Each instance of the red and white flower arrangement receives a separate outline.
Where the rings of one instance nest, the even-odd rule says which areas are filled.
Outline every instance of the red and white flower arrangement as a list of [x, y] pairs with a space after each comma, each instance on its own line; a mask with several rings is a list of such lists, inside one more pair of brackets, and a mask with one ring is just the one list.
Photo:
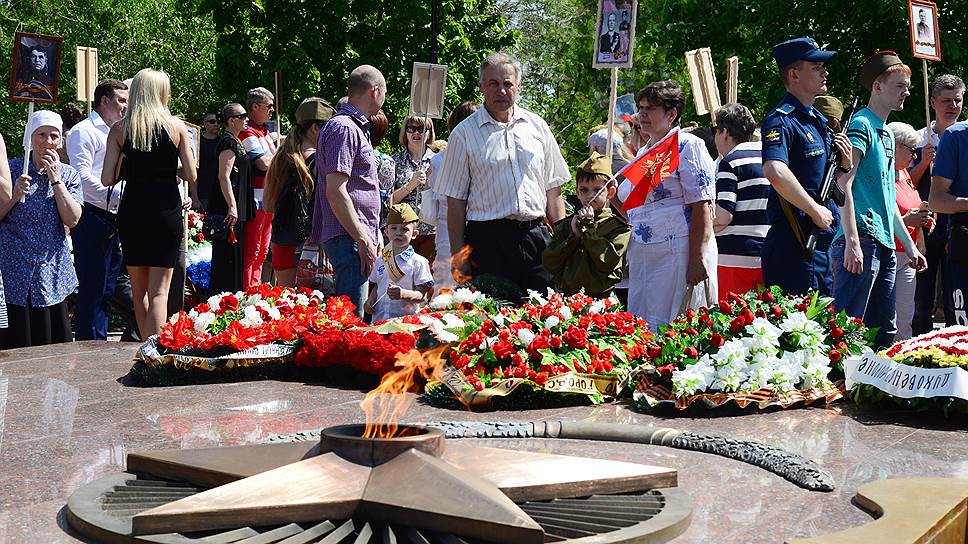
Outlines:
[[355, 308], [346, 297], [336, 297], [324, 300], [322, 293], [305, 289], [299, 290], [262, 284], [237, 293], [223, 293], [211, 297], [188, 312], [179, 312], [165, 324], [159, 336], [159, 345], [169, 351], [200, 350], [206, 352], [218, 348], [222, 351], [242, 351], [258, 345], [280, 342], [292, 342], [308, 331], [341, 330], [359, 325], [361, 320], [354, 314]]
[[896, 343], [883, 354], [896, 361], [927, 367], [944, 367], [959, 366], [968, 368], [968, 326], [952, 326]]

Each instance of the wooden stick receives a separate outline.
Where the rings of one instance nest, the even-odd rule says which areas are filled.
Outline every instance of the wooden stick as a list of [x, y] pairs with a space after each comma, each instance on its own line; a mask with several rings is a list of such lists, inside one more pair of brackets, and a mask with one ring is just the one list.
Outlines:
[[618, 68], [613, 67], [611, 70], [610, 95], [609, 102], [607, 128], [608, 128], [608, 136], [607, 140], [608, 144], [608, 155], [611, 160], [612, 154], [612, 142], [615, 120], [617, 96], [617, 86]]
[[922, 59], [923, 77], [925, 100], [925, 109], [927, 133], [929, 137], [928, 142], [930, 143], [931, 124], [930, 103], [930, 96], [927, 59]]
[[[29, 164], [32, 147], [32, 134], [28, 134], [26, 138], [26, 143], [24, 156], [23, 169], [22, 175], [27, 175], [29, 170]], [[25, 131], [30, 131], [30, 119], [34, 112], [34, 102], [30, 101], [28, 107], [28, 115], [27, 126], [25, 127]], [[26, 195], [22, 195], [20, 202], [24, 204]]]

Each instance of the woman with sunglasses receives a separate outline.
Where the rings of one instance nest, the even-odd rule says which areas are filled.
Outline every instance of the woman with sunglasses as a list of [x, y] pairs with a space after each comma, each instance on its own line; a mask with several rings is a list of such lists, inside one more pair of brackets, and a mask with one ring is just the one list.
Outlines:
[[[400, 150], [393, 154], [396, 170], [393, 193], [390, 198], [390, 206], [405, 202], [415, 210], [420, 210], [423, 193], [429, 188], [427, 171], [434, 153], [428, 147], [435, 139], [435, 133], [432, 121], [428, 118], [408, 116], [401, 126], [399, 136]], [[411, 244], [415, 251], [432, 263], [435, 256], [435, 225], [420, 221], [417, 234]]]
[[212, 264], [210, 276], [210, 291], [214, 293], [239, 291], [246, 287], [243, 280], [243, 259], [245, 224], [255, 216], [254, 192], [251, 182], [251, 169], [239, 137], [246, 124], [247, 114], [242, 104], [230, 103], [223, 107], [219, 116], [224, 124], [225, 131], [216, 144], [217, 160], [217, 184], [210, 194], [207, 213], [225, 216], [225, 225], [232, 229], [234, 236], [229, 235], [225, 240], [212, 240], [213, 248]]
[[[934, 227], [932, 214], [926, 203], [922, 201], [910, 175], [909, 170], [921, 140], [920, 136], [911, 125], [901, 122], [891, 122], [887, 127], [893, 132], [895, 141], [895, 181], [896, 201], [907, 229], [919, 250], [925, 253], [925, 241], [921, 235], [922, 227], [927, 227], [929, 234]], [[895, 254], [897, 262], [895, 285], [895, 304], [897, 332], [894, 340], [904, 340], [912, 337], [912, 324], [915, 310], [916, 272], [910, 265], [911, 261], [899, 239], [895, 236]]]

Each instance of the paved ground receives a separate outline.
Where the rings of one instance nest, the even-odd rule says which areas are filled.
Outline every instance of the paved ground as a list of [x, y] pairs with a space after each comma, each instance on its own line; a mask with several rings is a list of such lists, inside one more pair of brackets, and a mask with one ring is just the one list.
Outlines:
[[[281, 434], [362, 420], [360, 391], [288, 382], [259, 382], [164, 388], [128, 388], [117, 381], [128, 371], [135, 344], [83, 342], [0, 353], [0, 544], [77, 542], [65, 527], [62, 507], [76, 488], [105, 474], [122, 471], [128, 451], [253, 443]], [[694, 510], [691, 528], [674, 542], [781, 542], [790, 538], [817, 535], [863, 523], [871, 519], [849, 503], [859, 484], [876, 479], [911, 476], [939, 476], [968, 478], [968, 423], [892, 414], [873, 415], [842, 401], [827, 409], [801, 409], [729, 418], [663, 419], [635, 413], [622, 404], [552, 410], [479, 414], [442, 410], [414, 403], [407, 420], [414, 422], [455, 419], [498, 420], [566, 419], [666, 426], [703, 432], [712, 432], [770, 443], [819, 461], [835, 476], [838, 487], [833, 493], [809, 493], [761, 469], [723, 458], [661, 447], [595, 442], [540, 440], [473, 441], [485, 445], [629, 461], [678, 468], [680, 485], [693, 499]]]

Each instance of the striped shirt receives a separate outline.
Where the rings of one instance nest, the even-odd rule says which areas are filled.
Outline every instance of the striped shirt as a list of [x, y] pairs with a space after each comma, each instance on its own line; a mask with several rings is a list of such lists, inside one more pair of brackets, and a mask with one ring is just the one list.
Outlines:
[[499, 219], [532, 220], [545, 216], [548, 190], [559, 187], [570, 178], [570, 172], [558, 145], [546, 121], [516, 104], [509, 123], [505, 124], [494, 120], [483, 106], [457, 126], [452, 133], [440, 174], [435, 176], [435, 182], [440, 181], [440, 192], [449, 197], [467, 201], [466, 218], [470, 221], [487, 221]]
[[259, 125], [249, 124], [239, 133], [239, 138], [248, 159], [253, 165], [252, 174], [253, 172], [252, 184], [255, 189], [255, 196], [258, 204], [258, 208], [261, 209], [263, 187], [266, 172], [254, 165], [255, 161], [264, 156], [273, 156], [276, 150], [276, 146], [268, 129], [265, 125]]
[[732, 214], [733, 218], [729, 225], [715, 235], [720, 254], [719, 265], [744, 268], [760, 268], [760, 256], [762, 243], [770, 227], [766, 211], [771, 185], [763, 173], [761, 151], [761, 142], [746, 142], [739, 144], [720, 161], [716, 183], [717, 205]]

